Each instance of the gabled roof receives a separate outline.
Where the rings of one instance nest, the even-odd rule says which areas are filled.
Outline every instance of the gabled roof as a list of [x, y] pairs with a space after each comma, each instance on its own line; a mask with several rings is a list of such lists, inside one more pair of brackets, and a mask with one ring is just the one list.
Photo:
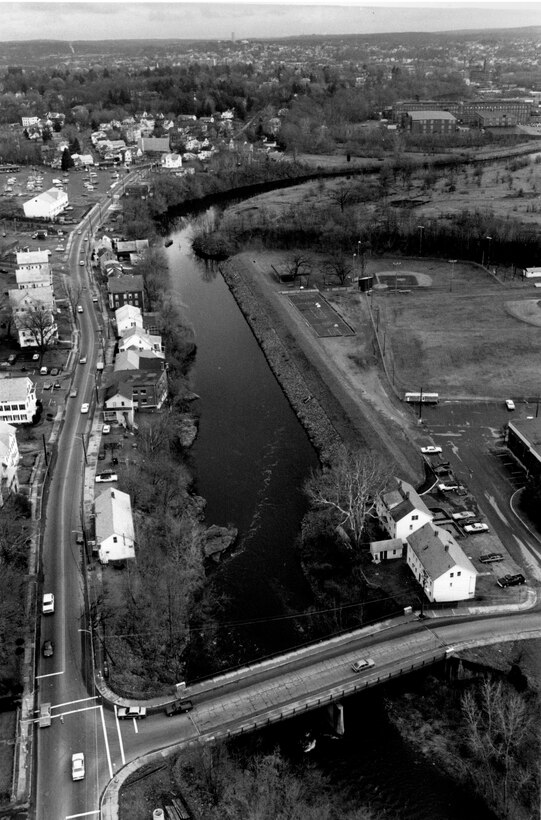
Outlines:
[[133, 396], [131, 386], [122, 381], [115, 381], [108, 385], [105, 390], [105, 402], [116, 396], [120, 396], [130, 402], [133, 400]]
[[143, 278], [141, 275], [129, 274], [124, 274], [121, 276], [108, 280], [107, 286], [110, 293], [122, 293], [138, 291], [143, 291]]
[[25, 265], [49, 264], [49, 254], [47, 250], [36, 250], [32, 251], [27, 251], [17, 252], [16, 256], [17, 264], [18, 266]]
[[114, 535], [123, 536], [133, 542], [135, 536], [131, 506], [130, 495], [114, 488], [108, 488], [95, 498], [94, 506], [96, 515], [95, 526], [97, 540], [101, 542]]
[[429, 576], [434, 581], [450, 570], [457, 566], [475, 575], [478, 573], [454, 538], [448, 531], [429, 522], [406, 538], [416, 556], [418, 557]]
[[422, 499], [413, 487], [407, 482], [399, 478], [395, 477], [390, 485], [388, 490], [382, 494], [382, 501], [395, 522], [401, 520], [408, 514], [414, 510], [417, 510], [426, 514], [432, 519], [432, 514]]
[[134, 318], [142, 317], [142, 313], [140, 307], [128, 304], [124, 304], [126, 305], [121, 306], [115, 310], [115, 316], [117, 324], [122, 321]]

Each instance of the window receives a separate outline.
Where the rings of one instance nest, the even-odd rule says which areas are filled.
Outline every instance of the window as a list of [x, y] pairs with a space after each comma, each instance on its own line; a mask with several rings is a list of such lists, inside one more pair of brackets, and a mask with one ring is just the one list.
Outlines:
[[450, 577], [453, 578], [454, 577], [454, 573], [450, 573]]
[[458, 571], [457, 573], [457, 577], [461, 576], [461, 571]]
[[117, 543], [117, 536], [113, 536], [113, 542], [116, 543]]
[[419, 515], [417, 514], [413, 515], [412, 516], [412, 521], [420, 520], [419, 519]]

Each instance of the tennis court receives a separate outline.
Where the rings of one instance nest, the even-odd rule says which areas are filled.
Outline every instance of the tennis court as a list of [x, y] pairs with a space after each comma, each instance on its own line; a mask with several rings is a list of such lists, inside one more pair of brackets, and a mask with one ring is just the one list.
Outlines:
[[310, 325], [319, 337], [333, 337], [356, 335], [354, 330], [327, 301], [323, 295], [316, 290], [286, 294], [291, 302], [301, 315], [308, 325]]

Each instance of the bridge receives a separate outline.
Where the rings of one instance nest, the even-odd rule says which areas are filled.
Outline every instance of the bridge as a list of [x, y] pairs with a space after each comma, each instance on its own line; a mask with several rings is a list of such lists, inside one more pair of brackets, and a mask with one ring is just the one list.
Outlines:
[[[208, 743], [257, 730], [276, 722], [316, 709], [445, 659], [461, 650], [503, 642], [530, 639], [541, 637], [541, 612], [529, 611], [496, 615], [430, 619], [426, 621], [398, 619], [398, 623], [390, 621], [338, 637], [187, 687], [185, 697], [193, 700], [194, 708], [187, 716], [175, 718], [170, 734], [157, 727], [154, 750], [150, 752], [153, 732], [148, 732], [149, 753], [140, 755], [118, 772], [103, 794], [101, 812], [102, 820], [118, 820], [118, 792], [123, 780], [144, 763], [160, 761], [190, 745]], [[357, 674], [350, 667], [360, 658], [372, 658], [375, 665]], [[164, 699], [146, 702], [150, 712], [163, 709]]]

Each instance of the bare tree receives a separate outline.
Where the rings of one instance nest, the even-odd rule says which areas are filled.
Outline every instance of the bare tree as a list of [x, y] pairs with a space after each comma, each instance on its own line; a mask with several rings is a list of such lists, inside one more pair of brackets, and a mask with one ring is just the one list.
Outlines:
[[349, 183], [341, 183], [338, 187], [330, 189], [328, 193], [329, 198], [334, 202], [339, 205], [341, 213], [343, 213], [346, 205], [354, 199], [355, 193], [354, 188]]
[[465, 738], [476, 766], [476, 782], [492, 805], [508, 817], [514, 799], [519, 799], [526, 785], [534, 781], [538, 743], [534, 740], [536, 715], [524, 697], [502, 683], [486, 679], [482, 684], [478, 693], [467, 691], [462, 698], [462, 709], [465, 720]]
[[53, 314], [50, 308], [41, 304], [28, 307], [26, 311], [18, 315], [17, 320], [17, 325], [20, 330], [24, 330], [30, 333], [41, 353], [45, 352], [53, 342], [57, 327]]
[[339, 533], [341, 528], [347, 532], [351, 545], [357, 548], [361, 543], [367, 519], [374, 514], [377, 498], [387, 483], [392, 473], [390, 465], [386, 464], [379, 455], [372, 451], [364, 452], [357, 450], [352, 450], [342, 447], [332, 463], [306, 481], [305, 490], [313, 506], [329, 510]]
[[347, 257], [342, 254], [336, 254], [325, 265], [327, 271], [332, 275], [336, 276], [341, 285], [344, 285], [346, 281], [352, 272], [352, 265]]
[[286, 261], [285, 266], [287, 274], [295, 280], [302, 276], [310, 276], [312, 264], [310, 257], [301, 253], [294, 254]]

